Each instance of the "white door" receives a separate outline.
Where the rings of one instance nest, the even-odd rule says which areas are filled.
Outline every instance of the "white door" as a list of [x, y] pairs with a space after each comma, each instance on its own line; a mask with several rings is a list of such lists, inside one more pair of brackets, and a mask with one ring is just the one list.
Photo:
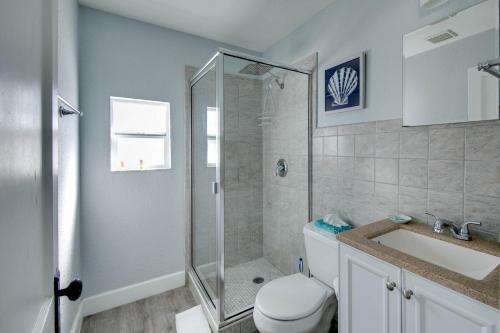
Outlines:
[[414, 293], [408, 298], [403, 297], [403, 324], [405, 333], [441, 333], [445, 332], [462, 333], [500, 333], [500, 312], [497, 310], [463, 295], [457, 293], [444, 287], [406, 271], [403, 271], [403, 288]]
[[341, 243], [340, 250], [340, 268], [339, 309], [339, 333], [394, 333], [401, 332], [401, 314], [400, 269]]
[[51, 126], [51, 110], [55, 110], [52, 99], [52, 79], [53, 5], [51, 0], [21, 0], [17, 1], [0, 1], [0, 93], [0, 265], [0, 332], [54, 333], [53, 267], [54, 263], [53, 188], [52, 149], [53, 130]]

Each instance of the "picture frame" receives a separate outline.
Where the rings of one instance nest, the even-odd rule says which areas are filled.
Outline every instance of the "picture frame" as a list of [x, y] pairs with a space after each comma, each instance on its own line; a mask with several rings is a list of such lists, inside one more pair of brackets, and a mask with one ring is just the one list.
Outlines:
[[359, 110], [365, 108], [365, 66], [366, 56], [364, 51], [360, 53], [345, 59], [334, 64], [325, 70], [324, 83], [324, 109], [325, 113], [332, 114], [349, 111]]

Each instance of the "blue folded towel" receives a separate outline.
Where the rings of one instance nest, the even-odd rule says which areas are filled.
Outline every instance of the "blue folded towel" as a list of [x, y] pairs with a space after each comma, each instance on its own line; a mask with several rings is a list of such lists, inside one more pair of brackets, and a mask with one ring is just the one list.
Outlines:
[[313, 225], [318, 228], [334, 234], [338, 234], [352, 229], [354, 228], [351, 226], [340, 226], [340, 227], [328, 224], [324, 222], [323, 223], [323, 219], [318, 219], [313, 222]]

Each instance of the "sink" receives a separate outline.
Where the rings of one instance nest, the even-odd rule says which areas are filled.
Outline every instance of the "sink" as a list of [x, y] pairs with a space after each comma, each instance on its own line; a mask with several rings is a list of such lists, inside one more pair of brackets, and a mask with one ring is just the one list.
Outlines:
[[500, 264], [500, 257], [495, 256], [460, 246], [444, 241], [402, 229], [396, 230], [371, 239], [381, 244], [422, 260], [436, 265], [477, 280], [482, 280]]

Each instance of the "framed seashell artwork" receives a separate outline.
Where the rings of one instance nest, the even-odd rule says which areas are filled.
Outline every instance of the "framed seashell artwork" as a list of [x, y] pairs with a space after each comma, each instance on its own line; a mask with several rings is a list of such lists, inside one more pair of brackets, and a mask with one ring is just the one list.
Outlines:
[[364, 108], [365, 86], [365, 53], [360, 53], [341, 62], [325, 70], [325, 104], [325, 112], [330, 112], [334, 113], [339, 112], [356, 110]]

